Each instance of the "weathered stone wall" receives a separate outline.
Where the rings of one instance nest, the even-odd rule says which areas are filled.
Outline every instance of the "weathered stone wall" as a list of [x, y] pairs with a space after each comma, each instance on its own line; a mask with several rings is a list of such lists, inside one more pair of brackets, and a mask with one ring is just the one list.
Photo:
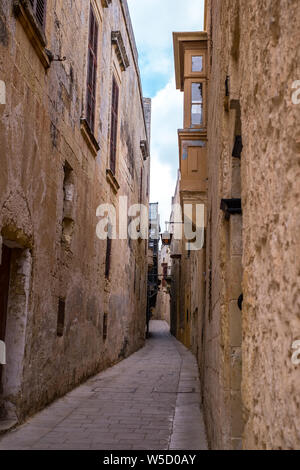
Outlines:
[[[118, 196], [128, 196], [128, 204], [143, 202], [148, 205], [149, 159], [143, 160], [140, 142], [147, 139], [136, 51], [129, 18], [123, 16], [125, 2], [113, 0], [108, 8], [103, 8], [100, 0], [93, 2], [99, 26], [96, 117], [95, 137], [101, 147], [95, 157], [81, 131], [80, 120], [85, 114], [88, 22], [90, 5], [86, 0], [66, 1], [48, 0], [45, 33], [48, 47], [55, 55], [66, 56], [65, 62], [53, 62], [47, 71], [42, 64], [19, 20], [14, 17], [11, 0], [2, 0], [0, 7], [0, 79], [6, 83], [6, 105], [0, 105], [0, 143], [1, 151], [0, 196], [0, 229], [4, 242], [11, 240], [18, 249], [30, 250], [32, 256], [26, 322], [22, 331], [25, 343], [25, 350], [19, 372], [21, 385], [16, 392], [4, 398], [13, 404], [20, 420], [39, 409], [89, 376], [128, 355], [143, 345], [145, 332], [146, 290], [146, 242], [112, 240], [110, 279], [105, 279], [106, 242], [96, 238], [96, 208], [103, 203], [112, 203], [118, 209]], [[106, 170], [109, 166], [109, 151], [112, 75], [114, 71], [120, 83], [119, 129], [116, 179], [121, 187], [116, 195], [106, 178]], [[111, 31], [121, 31], [130, 66], [122, 72], [111, 39]], [[64, 165], [72, 169], [69, 188], [73, 194], [68, 208], [64, 203]], [[57, 336], [58, 298], [65, 299], [65, 322], [62, 336]], [[8, 361], [4, 377], [4, 395], [10, 378], [10, 365]], [[107, 339], [104, 338], [104, 318], [107, 318]], [[134, 292], [139, 283], [139, 296]]]
[[243, 337], [243, 394], [246, 422], [244, 444], [245, 448], [300, 448], [300, 404], [299, 400], [300, 378], [299, 366], [293, 365], [291, 359], [293, 341], [300, 338], [300, 276], [299, 268], [300, 198], [299, 189], [300, 167], [300, 105], [293, 104], [291, 99], [293, 82], [300, 79], [300, 5], [298, 1], [270, 1], [257, 4], [253, 0], [248, 6], [244, 0], [240, 6], [241, 37], [240, 74], [242, 78], [251, 71], [249, 78], [241, 89], [242, 126], [245, 143], [242, 167], [242, 186], [244, 217], [243, 245], [244, 249], [243, 264], [244, 268], [243, 285], [244, 294]]
[[[276, 449], [299, 448], [300, 438], [299, 388], [300, 384], [299, 367], [291, 362], [292, 342], [300, 338], [299, 231], [300, 209], [299, 170], [300, 105], [292, 104], [293, 82], [300, 79], [300, 3], [296, 0], [267, 0], [263, 2], [240, 0], [212, 0], [207, 2], [207, 24], [211, 37], [211, 69], [209, 87], [208, 151], [209, 179], [207, 255], [207, 272], [210, 277], [206, 297], [204, 364], [202, 368], [204, 405], [210, 445], [215, 448]], [[235, 215], [228, 222], [220, 209], [221, 198], [236, 198], [242, 196], [243, 216]], [[232, 154], [235, 136], [241, 134], [244, 146], [240, 162]], [[236, 300], [242, 290], [244, 298], [242, 314], [237, 308]], [[229, 96], [225, 96], [225, 76], [229, 77]]]

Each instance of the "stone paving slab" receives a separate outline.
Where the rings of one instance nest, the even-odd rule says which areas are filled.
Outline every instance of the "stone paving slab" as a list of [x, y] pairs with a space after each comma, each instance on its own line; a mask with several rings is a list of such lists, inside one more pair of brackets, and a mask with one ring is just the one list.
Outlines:
[[168, 325], [160, 321], [151, 321], [151, 336], [144, 348], [118, 364], [92, 378], [30, 419], [27, 423], [8, 433], [0, 439], [0, 450], [26, 449], [43, 450], [164, 450], [202, 450], [207, 449], [205, 430], [200, 404], [200, 386], [196, 359], [183, 345], [170, 335]]

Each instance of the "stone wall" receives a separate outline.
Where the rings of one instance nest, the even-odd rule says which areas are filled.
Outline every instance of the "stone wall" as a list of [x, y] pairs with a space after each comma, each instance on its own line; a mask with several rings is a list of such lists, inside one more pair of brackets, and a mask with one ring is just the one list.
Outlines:
[[[207, 27], [211, 36], [211, 69], [209, 85], [208, 153], [209, 173], [207, 256], [207, 270], [210, 280], [206, 295], [204, 363], [202, 369], [204, 408], [210, 444], [214, 448], [277, 449], [297, 449], [300, 443], [299, 389], [300, 385], [299, 367], [291, 362], [292, 343], [300, 337], [299, 232], [300, 209], [299, 170], [300, 106], [292, 103], [293, 83], [300, 78], [299, 32], [300, 28], [300, 3], [296, 0], [268, 0], [264, 2], [240, 0], [212, 0], [207, 2]], [[233, 215], [228, 221], [220, 208], [221, 198], [240, 198], [241, 196], [243, 215]], [[237, 134], [242, 136], [243, 150], [240, 160], [231, 156]], [[243, 290], [243, 312], [238, 311], [237, 298]]]
[[[57, 57], [66, 57], [65, 61], [54, 61], [46, 69], [20, 21], [14, 14], [11, 0], [2, 0], [0, 7], [0, 79], [6, 83], [6, 105], [0, 105], [0, 146], [2, 169], [0, 175], [0, 229], [4, 244], [13, 243], [12, 249], [21, 251], [25, 255], [30, 252], [30, 268], [26, 322], [23, 326], [24, 353], [21, 359], [18, 379], [21, 385], [16, 392], [10, 393], [11, 367], [8, 361], [3, 378], [4, 399], [8, 410], [10, 402], [20, 421], [81, 382], [87, 377], [122, 359], [143, 345], [145, 333], [146, 289], [147, 262], [146, 257], [146, 241], [113, 240], [109, 280], [105, 278], [106, 252], [106, 241], [96, 238], [96, 208], [103, 203], [111, 203], [118, 209], [119, 196], [128, 196], [128, 205], [141, 202], [148, 205], [149, 158], [144, 159], [140, 143], [148, 140], [135, 46], [128, 17], [124, 15], [124, 2], [113, 0], [106, 9], [100, 0], [92, 1], [99, 27], [95, 140], [101, 149], [95, 151], [95, 143], [82, 127], [81, 120], [85, 115], [89, 4], [86, 0], [66, 1], [48, 0], [45, 33], [48, 49]], [[116, 179], [120, 187], [117, 193], [113, 182], [108, 182], [106, 170], [109, 166], [111, 99], [112, 78], [113, 72], [120, 84], [119, 124]], [[130, 66], [123, 72], [119, 55], [111, 39], [111, 31], [120, 31]], [[65, 310], [60, 335], [58, 335], [58, 309]], [[9, 306], [7, 335], [16, 330], [9, 323], [13, 311]], [[10, 294], [11, 302], [16, 306], [15, 298]], [[136, 296], [137, 283], [139, 292]]]

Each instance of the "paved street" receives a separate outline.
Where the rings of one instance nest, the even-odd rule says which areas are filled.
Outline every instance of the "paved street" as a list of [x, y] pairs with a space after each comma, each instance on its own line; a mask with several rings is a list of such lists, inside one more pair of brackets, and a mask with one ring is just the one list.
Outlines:
[[207, 448], [204, 426], [200, 406], [199, 382], [197, 364], [193, 355], [170, 335], [167, 324], [160, 321], [151, 321], [151, 337], [144, 348], [120, 363], [94, 377], [32, 418], [25, 424], [0, 439], [0, 449], [72, 449], [147, 450], [170, 449], [199, 450]]

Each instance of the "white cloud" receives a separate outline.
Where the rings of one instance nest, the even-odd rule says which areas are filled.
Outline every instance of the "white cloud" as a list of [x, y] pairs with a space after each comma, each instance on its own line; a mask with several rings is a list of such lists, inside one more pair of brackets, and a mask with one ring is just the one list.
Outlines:
[[159, 209], [161, 230], [164, 231], [165, 229], [165, 222], [170, 219], [171, 205], [171, 199], [175, 186], [176, 179], [173, 177], [170, 165], [164, 164], [160, 161], [156, 154], [152, 155], [151, 168], [152, 173], [151, 190], [151, 202], [159, 202]]
[[157, 84], [158, 81], [162, 82], [162, 87], [166, 84], [174, 73], [173, 46], [172, 31], [191, 31], [203, 29], [203, 22], [204, 0], [128, 0], [129, 7], [139, 53], [142, 76], [144, 87], [147, 95], [152, 96], [154, 92], [158, 89]]
[[161, 90], [157, 94], [152, 101], [152, 139], [151, 143], [152, 149], [158, 153], [163, 163], [169, 163], [178, 167], [178, 157], [177, 159], [178, 150], [177, 129], [182, 128], [183, 122], [183, 94], [176, 90], [174, 79], [171, 79], [169, 83]]
[[167, 48], [172, 40], [172, 31], [189, 31], [196, 30], [198, 31], [203, 29], [203, 20], [204, 0], [128, 0], [133, 25], [136, 38], [139, 48], [146, 49], [153, 51]]
[[159, 208], [161, 215], [161, 219], [162, 231], [165, 228], [164, 223], [169, 220], [171, 205], [171, 198], [174, 193], [177, 175], [178, 161], [178, 148], [177, 129], [182, 127], [183, 99], [182, 93], [178, 92], [175, 86], [174, 79], [172, 79], [165, 88], [159, 91], [152, 101], [152, 130], [151, 153], [151, 201], [155, 202], [159, 202]]

